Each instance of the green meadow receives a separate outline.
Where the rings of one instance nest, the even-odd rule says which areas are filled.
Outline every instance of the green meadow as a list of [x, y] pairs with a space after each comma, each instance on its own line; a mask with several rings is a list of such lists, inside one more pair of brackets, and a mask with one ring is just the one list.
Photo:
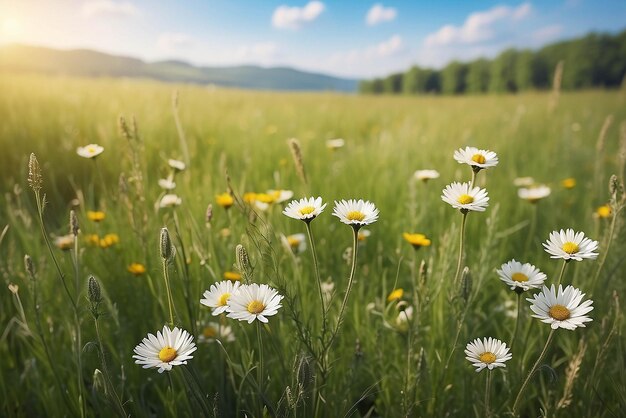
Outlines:
[[[626, 159], [626, 95], [625, 91], [531, 92], [515, 95], [409, 97], [246, 91], [128, 79], [89, 79], [3, 74], [0, 78], [0, 263], [3, 285], [0, 295], [0, 416], [37, 416], [394, 417], [434, 416], [615, 417], [626, 415], [626, 377], [623, 302], [626, 281], [623, 184]], [[511, 259], [532, 264], [548, 276], [545, 285], [572, 285], [593, 301], [592, 321], [573, 330], [555, 329], [533, 317], [528, 299], [542, 289], [530, 290], [519, 296], [500, 280], [496, 270]], [[268, 284], [282, 295], [281, 308], [262, 325], [215, 315], [199, 301], [212, 284], [225, 280], [224, 274], [240, 274], [242, 283]], [[170, 306], [174, 325], [192, 334], [197, 348], [191, 360], [162, 373], [135, 364], [133, 349], [149, 335], [171, 325]], [[468, 146], [497, 152], [498, 166], [478, 171], [474, 184], [489, 191], [487, 211], [463, 214], [440, 198], [449, 183], [471, 181], [472, 168], [453, 159], [454, 150]], [[303, 251], [285, 244], [289, 235], [308, 232], [306, 223], [281, 214], [288, 202], [250, 205], [247, 193], [266, 193], [269, 189], [294, 191], [293, 199], [319, 195], [328, 206], [310, 223], [322, 295], [309, 238]], [[598, 242], [598, 258], [566, 262], [551, 258], [542, 245], [553, 231], [571, 228]], [[353, 248], [353, 229], [332, 215], [335, 200], [361, 199], [373, 202], [381, 213]], [[509, 345], [512, 358], [502, 367], [476, 372], [464, 353], [467, 343], [483, 336], [496, 338]], [[520, 198], [514, 181], [522, 176], [551, 187], [550, 195], [534, 203]], [[172, 175], [180, 206], [158, 207], [165, 192], [157, 182]], [[70, 213], [73, 209], [80, 231], [67, 250], [57, 247], [58, 238], [70, 234]], [[105, 151], [94, 159], [77, 156], [77, 147], [99, 143]], [[404, 232], [425, 234], [431, 244], [415, 249], [402, 237]], [[30, 154], [35, 154], [43, 180], [38, 200], [28, 180], [38, 173]], [[417, 169], [436, 169], [441, 176], [425, 182], [413, 177]], [[162, 231], [168, 229], [174, 255], [163, 259]], [[230, 192], [235, 204], [227, 210], [218, 204], [217, 195]], [[302, 159], [294, 158], [287, 140], [297, 138]], [[326, 140], [343, 137], [346, 146], [329, 150]], [[186, 169], [174, 173], [168, 159], [185, 161]], [[238, 244], [246, 248], [248, 263], [235, 255]], [[90, 220], [90, 211], [104, 212], [103, 221]], [[145, 272], [128, 271], [133, 262], [145, 266]], [[461, 271], [456, 275], [462, 231]], [[610, 214], [597, 210], [609, 204]]]

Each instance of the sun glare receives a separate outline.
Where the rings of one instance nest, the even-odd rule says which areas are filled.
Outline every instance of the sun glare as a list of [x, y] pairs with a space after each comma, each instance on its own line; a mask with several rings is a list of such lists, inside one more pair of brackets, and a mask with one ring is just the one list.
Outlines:
[[21, 31], [21, 27], [20, 23], [17, 19], [8, 17], [10, 18], [3, 18], [0, 24], [0, 41], [14, 41], [20, 35]]

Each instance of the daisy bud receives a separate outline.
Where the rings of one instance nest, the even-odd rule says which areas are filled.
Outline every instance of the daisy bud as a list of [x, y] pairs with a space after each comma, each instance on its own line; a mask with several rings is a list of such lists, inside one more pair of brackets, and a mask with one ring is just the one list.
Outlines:
[[37, 192], [42, 189], [43, 178], [41, 169], [37, 159], [34, 153], [31, 152], [28, 165], [28, 182], [29, 186], [33, 189], [33, 191]]
[[74, 235], [75, 237], [78, 235], [79, 229], [79, 224], [78, 219], [74, 210], [70, 210], [70, 233]]
[[28, 254], [24, 256], [25, 271], [26, 270], [30, 276], [34, 278], [34, 264], [32, 259]]
[[99, 303], [102, 299], [101, 294], [101, 290], [100, 286], [98, 282], [94, 276], [89, 276], [88, 281], [88, 295], [89, 301], [93, 304]]
[[173, 250], [171, 241], [168, 229], [166, 227], [162, 227], [160, 234], [160, 254], [163, 259], [170, 261], [173, 256]]

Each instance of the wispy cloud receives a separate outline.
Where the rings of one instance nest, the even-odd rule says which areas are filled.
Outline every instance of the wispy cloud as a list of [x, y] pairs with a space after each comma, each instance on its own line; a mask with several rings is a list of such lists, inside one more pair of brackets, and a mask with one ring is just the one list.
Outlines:
[[81, 11], [83, 15], [87, 17], [104, 16], [114, 16], [131, 17], [139, 15], [139, 10], [133, 3], [126, 1], [100, 0], [91, 0], [83, 3]]
[[382, 4], [375, 4], [368, 12], [366, 16], [366, 23], [371, 26], [373, 26], [385, 22], [393, 21], [397, 16], [397, 9], [390, 7], [385, 8]]
[[524, 3], [514, 8], [507, 6], [497, 6], [485, 11], [475, 12], [469, 15], [462, 26], [446, 25], [442, 27], [437, 31], [427, 36], [424, 42], [425, 46], [430, 47], [441, 46], [461, 43], [462, 44], [469, 44], [478, 43], [492, 39], [497, 36], [496, 24], [499, 24], [521, 20], [527, 17], [532, 12], [532, 7], [530, 3]]
[[392, 56], [402, 51], [404, 45], [404, 41], [400, 35], [396, 34], [384, 41], [374, 45], [361, 49], [355, 49], [345, 52], [339, 52], [332, 55], [330, 60], [338, 63], [343, 62], [351, 63], [360, 62], [364, 62]]
[[249, 62], [259, 63], [265, 65], [274, 63], [278, 55], [279, 49], [277, 44], [273, 42], [261, 42], [248, 45], [241, 46], [235, 51], [234, 61]]
[[184, 33], [165, 32], [161, 34], [158, 38], [157, 42], [157, 46], [162, 50], [167, 51], [171, 51], [191, 46], [195, 43], [195, 39], [191, 35]]
[[564, 28], [560, 25], [556, 24], [541, 28], [533, 32], [532, 35], [532, 39], [540, 43], [543, 43], [551, 41], [558, 37], [562, 33]]
[[313, 21], [318, 18], [325, 9], [325, 5], [319, 1], [311, 1], [303, 7], [293, 7], [285, 5], [282, 5], [275, 9], [272, 18], [272, 23], [274, 27], [281, 29], [298, 29], [305, 24]]

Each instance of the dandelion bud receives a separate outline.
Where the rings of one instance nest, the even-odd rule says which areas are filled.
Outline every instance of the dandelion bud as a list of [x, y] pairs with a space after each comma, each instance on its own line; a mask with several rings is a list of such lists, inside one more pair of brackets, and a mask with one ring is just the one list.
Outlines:
[[78, 235], [79, 229], [79, 224], [77, 216], [74, 210], [70, 210], [70, 233], [74, 235], [75, 237]]
[[468, 267], [464, 267], [461, 278], [461, 285], [460, 294], [463, 299], [467, 302], [470, 296], [472, 288], [472, 278]]
[[163, 259], [170, 261], [173, 256], [173, 250], [171, 241], [168, 229], [166, 227], [162, 227], [160, 234], [160, 254]]
[[31, 277], [34, 277], [34, 264], [32, 259], [28, 254], [24, 256], [24, 261], [25, 269]]
[[94, 276], [89, 276], [88, 281], [88, 296], [89, 300], [92, 304], [96, 304], [102, 301], [101, 294], [101, 290], [100, 286], [98, 282]]
[[41, 169], [38, 161], [34, 153], [31, 152], [28, 165], [28, 182], [29, 186], [33, 189], [33, 191], [37, 192], [42, 189], [43, 178]]
[[252, 275], [252, 269], [250, 264], [249, 257], [247, 251], [243, 245], [239, 244], [235, 248], [237, 268], [244, 278], [247, 279]]
[[205, 215], [205, 220], [207, 224], [210, 224], [211, 221], [213, 216], [213, 209], [212, 204], [209, 203], [206, 210]]

